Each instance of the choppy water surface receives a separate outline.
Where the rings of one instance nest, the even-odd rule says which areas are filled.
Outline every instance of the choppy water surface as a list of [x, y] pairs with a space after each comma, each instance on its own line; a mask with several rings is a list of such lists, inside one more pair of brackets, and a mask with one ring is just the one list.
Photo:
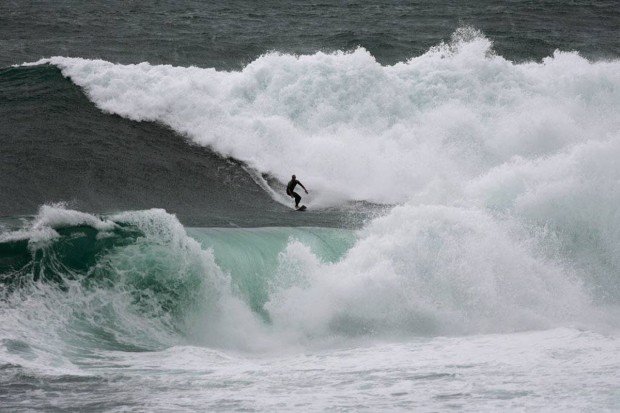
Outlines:
[[[620, 410], [619, 304], [620, 236], [620, 67], [614, 2], [488, 5], [313, 3], [284, 8], [277, 3], [212, 5], [164, 3], [113, 7], [63, 2], [22, 7], [10, 1], [0, 5], [0, 64], [0, 222], [0, 410], [14, 411], [379, 410]], [[283, 190], [292, 172], [309, 188], [306, 213], [294, 212]]]

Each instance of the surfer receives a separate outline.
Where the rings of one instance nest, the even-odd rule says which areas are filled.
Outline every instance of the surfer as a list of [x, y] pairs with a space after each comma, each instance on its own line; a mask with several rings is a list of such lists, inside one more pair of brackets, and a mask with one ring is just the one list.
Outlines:
[[301, 199], [301, 196], [295, 192], [294, 191], [295, 188], [298, 183], [304, 190], [306, 194], [309, 194], [307, 190], [301, 182], [297, 180], [295, 175], [292, 175], [292, 178], [287, 185], [287, 187], [286, 191], [287, 195], [294, 198], [295, 200], [295, 209], [299, 208], [299, 203]]

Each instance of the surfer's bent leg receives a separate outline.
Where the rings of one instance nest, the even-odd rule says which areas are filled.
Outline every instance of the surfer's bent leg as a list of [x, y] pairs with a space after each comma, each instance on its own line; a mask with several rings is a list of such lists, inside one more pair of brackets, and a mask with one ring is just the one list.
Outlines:
[[294, 198], [295, 200], [295, 207], [297, 208], [301, 199], [301, 196], [298, 194], [296, 192], [287, 190], [287, 195]]

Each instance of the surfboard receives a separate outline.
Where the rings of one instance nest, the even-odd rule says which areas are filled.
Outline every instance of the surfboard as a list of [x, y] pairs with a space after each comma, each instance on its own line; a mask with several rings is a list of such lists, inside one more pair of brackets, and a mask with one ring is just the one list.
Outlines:
[[308, 208], [305, 205], [301, 205], [300, 207], [295, 210], [297, 211], [304, 211]]

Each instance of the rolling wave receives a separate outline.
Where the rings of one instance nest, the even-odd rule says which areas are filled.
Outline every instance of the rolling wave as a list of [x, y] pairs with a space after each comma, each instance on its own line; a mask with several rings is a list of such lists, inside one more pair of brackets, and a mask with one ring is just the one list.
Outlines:
[[330, 261], [338, 259], [354, 241], [349, 230], [310, 228], [221, 229], [196, 228], [190, 230], [192, 237], [174, 216], [157, 209], [122, 213], [101, 217], [65, 208], [61, 205], [42, 206], [37, 216], [20, 229], [6, 230], [0, 234], [0, 309], [3, 315], [2, 337], [12, 343], [26, 343], [29, 350], [50, 354], [69, 347], [80, 353], [86, 349], [107, 348], [131, 351], [164, 348], [171, 345], [192, 343], [212, 346], [249, 349], [266, 347], [271, 341], [269, 331], [270, 315], [264, 310], [279, 266], [279, 255], [289, 242], [303, 242], [323, 260]]
[[[100, 217], [55, 206], [43, 206], [35, 220], [18, 229], [3, 232], [0, 237], [1, 335], [12, 344], [1, 349], [4, 362], [23, 363], [24, 351], [60, 360], [51, 364], [71, 368], [75, 359], [97, 349], [150, 350], [185, 344], [256, 351], [362, 337], [374, 338], [506, 332], [580, 325], [601, 329], [616, 328], [618, 296], [610, 300], [595, 293], [598, 281], [548, 251], [552, 245], [547, 234], [533, 234], [511, 218], [500, 219], [479, 209], [410, 205], [397, 207], [356, 234], [348, 230], [309, 228], [223, 229], [195, 228], [186, 230], [175, 217], [162, 210], [135, 211]], [[16, 351], [14, 343], [24, 343], [25, 350]]]
[[620, 102], [618, 61], [590, 62], [575, 52], [558, 52], [540, 62], [513, 63], [493, 53], [492, 42], [473, 29], [465, 28], [455, 32], [452, 42], [433, 47], [425, 54], [391, 66], [382, 66], [363, 48], [353, 52], [297, 56], [275, 53], [264, 55], [241, 70], [229, 72], [198, 68], [147, 64], [121, 65], [99, 60], [53, 57], [33, 64], [50, 63], [59, 67], [101, 110], [133, 120], [161, 122], [182, 135], [221, 154], [238, 160], [285, 183], [294, 172], [311, 188], [311, 201], [314, 206], [341, 205], [349, 200], [389, 204], [405, 202], [411, 198], [434, 201], [425, 194], [443, 192], [447, 203], [461, 198], [459, 189], [475, 178], [517, 157], [541, 159], [570, 151], [573, 146], [618, 139], [619, 121], [616, 115]]

